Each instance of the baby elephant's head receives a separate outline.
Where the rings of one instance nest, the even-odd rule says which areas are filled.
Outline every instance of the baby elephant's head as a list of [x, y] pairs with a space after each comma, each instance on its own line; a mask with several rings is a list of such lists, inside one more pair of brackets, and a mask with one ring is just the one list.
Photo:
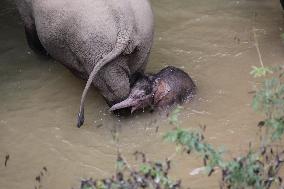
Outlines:
[[175, 104], [180, 104], [190, 99], [195, 92], [196, 87], [193, 81], [188, 74], [180, 69], [170, 66], [163, 69], [159, 72], [157, 74], [144, 76], [137, 80], [132, 88], [128, 98], [123, 101], [112, 106], [110, 110], [112, 111], [124, 108], [131, 108], [131, 113], [135, 110], [144, 108], [148, 106], [158, 107], [163, 109]]

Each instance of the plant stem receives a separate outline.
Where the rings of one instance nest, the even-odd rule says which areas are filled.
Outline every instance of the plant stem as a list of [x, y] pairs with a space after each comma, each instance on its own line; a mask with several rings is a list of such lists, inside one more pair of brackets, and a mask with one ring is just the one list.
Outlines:
[[254, 25], [255, 25], [255, 21], [256, 13], [254, 13], [253, 28], [252, 28], [254, 39], [256, 49], [258, 54], [259, 60], [260, 63], [262, 68], [264, 67], [264, 66], [261, 53], [260, 51], [259, 44], [257, 39], [256, 30], [257, 30]]
[[263, 68], [264, 66], [261, 53], [260, 51], [259, 44], [257, 39], [256, 30], [256, 29], [253, 25], [253, 32], [255, 44], [256, 49], [258, 54], [259, 60], [260, 63]]

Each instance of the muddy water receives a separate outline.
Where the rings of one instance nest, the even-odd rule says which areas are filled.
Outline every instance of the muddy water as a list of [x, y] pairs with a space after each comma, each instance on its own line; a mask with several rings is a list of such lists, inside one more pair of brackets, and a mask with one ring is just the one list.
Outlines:
[[[136, 150], [146, 152], [152, 160], [161, 160], [172, 155], [175, 151], [172, 145], [162, 142], [161, 136], [172, 128], [165, 116], [158, 113], [142, 113], [127, 119], [121, 119], [109, 114], [107, 105], [94, 89], [90, 92], [86, 107], [86, 123], [80, 130], [75, 127], [76, 115], [84, 82], [76, 78], [57, 62], [36, 56], [27, 46], [22, 25], [13, 3], [7, 0], [1, 0], [0, 5], [0, 157], [0, 188], [14, 188], [29, 189], [39, 185], [35, 180], [44, 166], [49, 170], [41, 179], [42, 188], [52, 188], [57, 189], [77, 187], [81, 178], [110, 176], [113, 170], [118, 146], [129, 162], [135, 163], [132, 154]], [[216, 146], [224, 146], [228, 151], [228, 157], [245, 152], [250, 141], [256, 144], [257, 138], [255, 125], [259, 117], [250, 109], [252, 95], [247, 92], [254, 90], [259, 82], [251, 77], [249, 73], [252, 65], [259, 65], [259, 60], [254, 44], [252, 29], [256, 28], [257, 37], [265, 65], [274, 65], [284, 62], [284, 48], [279, 36], [284, 25], [283, 14], [278, 0], [175, 0], [153, 0], [152, 3], [156, 18], [156, 35], [151, 57], [147, 70], [155, 72], [170, 64], [182, 68], [194, 78], [198, 87], [198, 94], [192, 102], [185, 105], [180, 118], [182, 128], [196, 128], [200, 125], [207, 125], [206, 138]], [[201, 160], [194, 156], [188, 158], [182, 155], [175, 155], [172, 173], [176, 178], [181, 178], [184, 184], [193, 188], [218, 188], [217, 174], [210, 179], [201, 174], [193, 176], [189, 173], [195, 168], [202, 166]], [[6, 168], [4, 164], [6, 154], [10, 155]], [[119, 144], [113, 139], [119, 137]]]

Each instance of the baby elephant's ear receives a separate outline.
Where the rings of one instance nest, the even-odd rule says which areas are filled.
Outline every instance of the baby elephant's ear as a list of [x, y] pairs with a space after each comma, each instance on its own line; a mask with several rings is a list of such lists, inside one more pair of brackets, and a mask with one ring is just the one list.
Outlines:
[[166, 96], [167, 96], [170, 91], [170, 87], [167, 83], [162, 80], [158, 80], [155, 84], [154, 100], [154, 104], [156, 105], [157, 104]]

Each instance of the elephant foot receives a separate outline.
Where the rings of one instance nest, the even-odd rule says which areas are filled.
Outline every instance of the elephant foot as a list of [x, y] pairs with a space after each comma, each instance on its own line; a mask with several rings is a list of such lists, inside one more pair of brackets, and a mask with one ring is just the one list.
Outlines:
[[77, 127], [80, 128], [84, 123], [84, 109], [83, 109], [81, 110], [80, 111], [78, 114], [77, 121]]

